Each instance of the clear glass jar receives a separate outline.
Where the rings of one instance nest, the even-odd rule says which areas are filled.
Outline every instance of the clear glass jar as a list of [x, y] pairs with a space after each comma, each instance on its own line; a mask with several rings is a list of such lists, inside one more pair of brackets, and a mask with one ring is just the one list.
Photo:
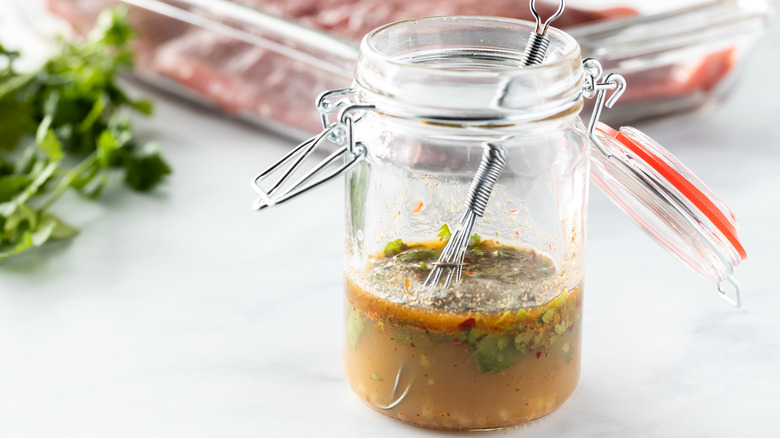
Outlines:
[[[588, 133], [580, 119], [583, 77], [579, 46], [571, 36], [550, 28], [550, 49], [542, 66], [519, 67], [522, 52], [535, 26], [523, 21], [486, 17], [440, 17], [399, 22], [375, 30], [363, 40], [356, 75], [356, 100], [375, 107], [354, 124], [354, 135], [366, 148], [367, 156], [347, 172], [345, 269], [346, 297], [344, 356], [347, 380], [358, 396], [377, 411], [411, 424], [438, 429], [472, 430], [498, 428], [522, 423], [552, 412], [571, 395], [579, 378], [583, 271], [590, 160]], [[506, 162], [493, 189], [483, 216], [477, 219], [466, 253], [462, 280], [447, 287], [423, 285], [448, 237], [459, 225], [471, 185], [487, 144], [498, 145], [505, 151]]]

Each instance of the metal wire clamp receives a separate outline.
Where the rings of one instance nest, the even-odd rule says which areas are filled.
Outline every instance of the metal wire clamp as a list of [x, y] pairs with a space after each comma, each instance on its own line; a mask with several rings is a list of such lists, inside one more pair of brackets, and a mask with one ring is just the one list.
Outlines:
[[[353, 135], [353, 126], [367, 111], [374, 110], [376, 106], [356, 104], [346, 98], [334, 103], [328, 98], [345, 96], [352, 92], [352, 88], [326, 91], [317, 99], [317, 107], [322, 116], [324, 130], [300, 144], [278, 161], [254, 177], [250, 183], [252, 189], [259, 195], [252, 205], [253, 209], [258, 210], [282, 203], [336, 177], [351, 168], [365, 157], [367, 152], [365, 145], [356, 141]], [[332, 142], [340, 147], [291, 184], [287, 183], [315, 150], [326, 142]], [[260, 184], [278, 172], [283, 172], [267, 191]], [[336, 121], [330, 123], [327, 115], [339, 111]], [[342, 164], [334, 169], [332, 165], [339, 159], [343, 160]]]

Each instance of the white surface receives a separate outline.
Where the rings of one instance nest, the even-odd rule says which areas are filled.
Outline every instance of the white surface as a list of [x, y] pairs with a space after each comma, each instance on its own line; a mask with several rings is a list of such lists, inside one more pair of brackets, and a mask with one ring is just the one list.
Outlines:
[[[0, 264], [0, 437], [338, 437], [443, 435], [403, 425], [366, 408], [350, 391], [341, 373], [342, 318], [341, 235], [343, 224], [342, 183], [331, 183], [301, 199], [258, 214], [248, 209], [253, 197], [247, 180], [291, 146], [290, 142], [160, 96], [155, 118], [137, 124], [143, 132], [162, 142], [176, 172], [167, 185], [151, 197], [112, 188], [101, 204], [85, 204], [71, 198], [65, 212], [84, 232], [74, 240]], [[736, 271], [744, 289], [744, 309], [735, 310], [714, 296], [714, 287], [687, 270], [655, 244], [594, 189], [591, 201], [582, 378], [572, 398], [553, 414], [526, 425], [493, 434], [529, 437], [780, 437], [780, 329], [778, 281], [780, 234], [780, 103], [776, 79], [779, 68], [780, 30], [776, 25], [770, 38], [762, 42], [733, 98], [711, 114], [641, 126], [648, 133], [670, 148], [730, 205], [743, 226], [740, 233], [750, 258]]]

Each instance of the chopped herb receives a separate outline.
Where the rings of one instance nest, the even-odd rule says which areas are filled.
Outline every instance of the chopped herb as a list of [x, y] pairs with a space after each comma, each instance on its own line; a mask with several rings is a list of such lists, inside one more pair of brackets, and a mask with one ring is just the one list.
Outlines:
[[482, 372], [498, 372], [516, 363], [520, 358], [521, 354], [516, 348], [512, 348], [513, 344], [510, 340], [509, 335], [501, 334], [492, 334], [486, 336], [476, 343], [476, 347], [472, 355], [478, 368]]
[[406, 263], [417, 264], [418, 262], [433, 261], [437, 260], [438, 256], [437, 252], [429, 249], [411, 249], [400, 253], [396, 255], [396, 260]]
[[387, 243], [384, 249], [384, 257], [391, 257], [396, 255], [409, 248], [400, 238], [395, 240], [394, 240]]
[[451, 236], [451, 232], [447, 224], [445, 223], [437, 230], [439, 231], [437, 235], [437, 236], [441, 238], [441, 240], [448, 240]]
[[551, 301], [548, 305], [549, 308], [552, 309], [560, 307], [566, 304], [567, 298], [567, 294], [563, 293], [561, 293], [561, 294]]
[[505, 322], [509, 317], [510, 313], [509, 311], [505, 311], [500, 318], [496, 321], [495, 325], [498, 326], [499, 326]]
[[370, 378], [373, 380], [381, 382], [385, 380], [384, 379], [376, 374], [377, 373], [372, 372]]
[[348, 346], [351, 350], [355, 350], [359, 339], [363, 331], [364, 327], [364, 322], [362, 314], [353, 308], [352, 307], [347, 323], [347, 342]]
[[549, 309], [542, 313], [542, 314], [540, 318], [543, 323], [547, 324], [551, 323], [554, 319], [555, 315], [555, 310], [553, 309]]

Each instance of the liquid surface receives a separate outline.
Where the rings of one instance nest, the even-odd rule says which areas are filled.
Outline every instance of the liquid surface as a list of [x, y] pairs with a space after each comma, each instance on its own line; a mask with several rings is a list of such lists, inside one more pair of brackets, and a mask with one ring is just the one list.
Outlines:
[[350, 273], [351, 281], [359, 287], [384, 300], [421, 309], [460, 313], [468, 311], [494, 313], [514, 309], [533, 307], [548, 302], [561, 293], [561, 281], [551, 260], [531, 249], [502, 245], [492, 240], [484, 240], [474, 235], [465, 254], [463, 276], [460, 282], [448, 288], [425, 288], [424, 283], [441, 253], [444, 242], [405, 243], [399, 239], [388, 243], [383, 253], [371, 258], [364, 273]]

